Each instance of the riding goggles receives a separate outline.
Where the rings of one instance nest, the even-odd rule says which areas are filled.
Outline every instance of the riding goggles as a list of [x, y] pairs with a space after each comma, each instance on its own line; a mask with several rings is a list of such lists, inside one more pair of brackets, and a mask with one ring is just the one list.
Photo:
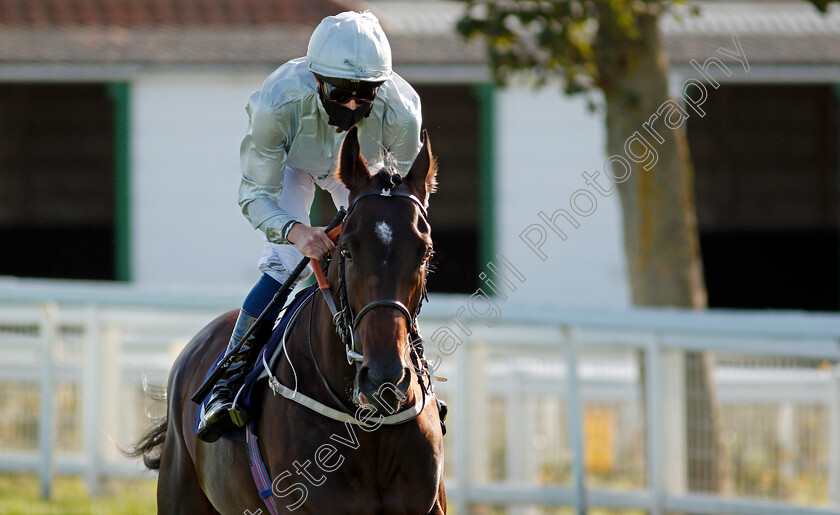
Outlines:
[[356, 100], [356, 102], [363, 105], [372, 103], [379, 89], [379, 84], [373, 87], [365, 86], [355, 89], [338, 86], [330, 83], [325, 80], [320, 79], [320, 86], [325, 98], [335, 103], [342, 104], [346, 103], [352, 99]]

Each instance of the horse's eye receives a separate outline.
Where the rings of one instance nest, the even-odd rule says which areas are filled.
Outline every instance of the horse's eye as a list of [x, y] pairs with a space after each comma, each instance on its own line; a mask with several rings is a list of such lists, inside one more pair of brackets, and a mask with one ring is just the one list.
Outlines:
[[342, 257], [346, 260], [352, 260], [352, 255], [349, 250], [345, 247], [342, 247], [341, 252]]
[[425, 252], [424, 259], [423, 257], [424, 262], [428, 262], [430, 260], [434, 253], [433, 249], [431, 246], [427, 247]]

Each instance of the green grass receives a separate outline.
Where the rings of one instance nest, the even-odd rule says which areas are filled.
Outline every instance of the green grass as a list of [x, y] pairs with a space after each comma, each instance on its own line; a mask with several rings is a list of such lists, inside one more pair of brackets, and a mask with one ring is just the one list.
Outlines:
[[[0, 515], [144, 515], [156, 513], [156, 479], [120, 480], [107, 480], [103, 486], [103, 495], [92, 498], [87, 494], [84, 481], [77, 477], [56, 477], [51, 500], [40, 500], [38, 478], [34, 475], [8, 474], [0, 474]], [[605, 510], [596, 509], [589, 512], [593, 515], [642, 515], [642, 512], [630, 510]], [[541, 513], [548, 515], [572, 515], [572, 508], [544, 508]], [[475, 511], [484, 515], [492, 515], [508, 513], [504, 508], [486, 506]], [[449, 505], [449, 515], [455, 515], [454, 506]]]
[[53, 487], [52, 499], [44, 500], [40, 498], [38, 478], [34, 475], [0, 474], [0, 515], [143, 515], [156, 513], [156, 479], [120, 480], [105, 480], [100, 497], [90, 497], [87, 493], [84, 481], [77, 477], [56, 477]]

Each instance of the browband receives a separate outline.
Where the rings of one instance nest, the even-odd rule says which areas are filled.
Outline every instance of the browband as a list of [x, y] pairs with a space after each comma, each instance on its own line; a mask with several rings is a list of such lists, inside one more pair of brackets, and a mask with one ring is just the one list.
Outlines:
[[355, 198], [348, 209], [347, 216], [349, 216], [352, 212], [355, 206], [361, 199], [372, 196], [389, 197], [403, 197], [411, 200], [419, 207], [424, 218], [428, 219], [428, 214], [425, 205], [414, 195], [409, 193], [398, 191], [392, 191], [394, 190], [383, 187], [381, 191], [369, 191], [361, 194]]

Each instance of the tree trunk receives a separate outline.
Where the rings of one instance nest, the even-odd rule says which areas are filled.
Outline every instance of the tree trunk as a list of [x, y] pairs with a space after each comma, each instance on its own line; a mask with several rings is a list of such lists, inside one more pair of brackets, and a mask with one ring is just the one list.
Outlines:
[[[684, 127], [669, 130], [661, 119], [650, 125], [665, 140], [660, 142], [644, 128], [659, 107], [669, 100], [666, 56], [662, 47], [655, 14], [638, 15], [638, 34], [629, 36], [626, 27], [619, 27], [615, 13], [606, 2], [599, 2], [599, 30], [596, 48], [599, 75], [598, 80], [606, 102], [607, 155], [624, 157], [631, 166], [629, 179], [617, 186], [622, 208], [625, 245], [633, 303], [638, 306], [670, 306], [702, 309], [706, 307], [706, 293], [703, 280], [693, 194], [693, 172]], [[711, 361], [702, 354], [688, 354], [685, 361], [688, 453], [687, 475], [689, 491], [719, 491], [720, 451], [715, 412], [714, 391], [710, 379]], [[653, 166], [651, 158], [641, 163], [634, 162], [624, 145], [638, 132], [659, 157]], [[620, 164], [612, 167], [614, 177], [621, 177], [626, 173]], [[639, 156], [644, 145], [637, 140], [630, 148]]]

